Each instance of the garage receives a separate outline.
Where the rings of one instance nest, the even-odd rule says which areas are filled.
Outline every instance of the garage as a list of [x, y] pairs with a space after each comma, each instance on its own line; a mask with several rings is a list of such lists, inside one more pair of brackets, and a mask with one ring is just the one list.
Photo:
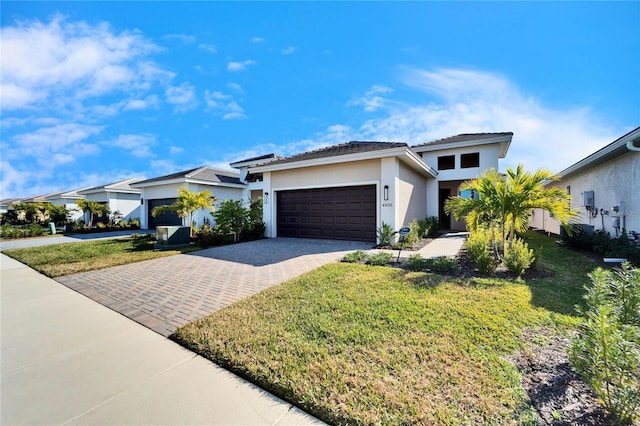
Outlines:
[[155, 217], [153, 217], [152, 212], [155, 207], [174, 204], [177, 198], [168, 198], [164, 199], [154, 199], [148, 200], [148, 229], [155, 229], [156, 226], [163, 225], [171, 226], [173, 225], [178, 226], [182, 225], [182, 220], [175, 211], [166, 211]]
[[370, 185], [360, 186], [310, 189], [282, 191], [277, 191], [277, 237], [312, 238], [357, 241], [376, 242], [376, 185]]

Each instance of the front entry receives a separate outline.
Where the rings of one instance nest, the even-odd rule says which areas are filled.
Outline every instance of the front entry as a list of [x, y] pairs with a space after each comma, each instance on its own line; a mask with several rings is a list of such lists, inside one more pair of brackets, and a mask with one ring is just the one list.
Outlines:
[[439, 230], [451, 230], [451, 215], [447, 214], [444, 208], [445, 202], [451, 195], [451, 188], [439, 188]]

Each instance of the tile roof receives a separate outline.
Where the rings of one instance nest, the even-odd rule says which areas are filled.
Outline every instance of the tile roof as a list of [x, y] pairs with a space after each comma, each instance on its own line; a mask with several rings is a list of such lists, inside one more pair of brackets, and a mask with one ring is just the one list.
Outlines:
[[268, 154], [240, 160], [230, 163], [230, 165], [236, 164], [247, 163], [263, 160], [272, 159], [279, 159], [283, 157], [281, 157], [273, 153]]
[[394, 148], [403, 147], [409, 147], [405, 142], [386, 142], [364, 141], [351, 141], [346, 143], [331, 146], [298, 154], [268, 163], [268, 165], [272, 165], [295, 162], [323, 158], [346, 155]]
[[145, 180], [135, 183], [138, 184], [143, 184], [181, 179], [191, 179], [221, 183], [242, 184], [239, 178], [239, 174], [234, 172], [221, 170], [208, 167], [200, 167]]
[[125, 180], [114, 182], [104, 185], [100, 185], [79, 190], [75, 191], [80, 194], [87, 193], [105, 191], [120, 191], [139, 192], [139, 189], [131, 187], [130, 185], [139, 182], [144, 179], [138, 178], [131, 178]]
[[457, 142], [473, 141], [476, 140], [490, 139], [502, 136], [513, 136], [513, 132], [500, 132], [496, 133], [467, 133], [440, 139], [429, 142], [416, 145], [412, 145], [414, 147], [428, 146], [445, 144]]

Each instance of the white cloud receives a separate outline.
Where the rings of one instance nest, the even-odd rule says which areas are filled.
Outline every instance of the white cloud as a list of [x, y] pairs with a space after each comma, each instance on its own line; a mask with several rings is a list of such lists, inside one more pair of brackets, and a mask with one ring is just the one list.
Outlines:
[[60, 165], [70, 163], [81, 157], [89, 155], [97, 155], [101, 149], [95, 144], [88, 142], [87, 139], [100, 133], [104, 130], [104, 126], [83, 125], [74, 123], [68, 123], [42, 128], [30, 133], [17, 134], [13, 138], [15, 145], [3, 150], [4, 157], [10, 160], [17, 159], [24, 160], [28, 157], [32, 158], [42, 167], [46, 169], [52, 169]]
[[243, 91], [243, 90], [242, 86], [236, 83], [229, 83], [228, 82], [227, 87], [235, 91], [242, 93]]
[[388, 100], [379, 95], [393, 92], [392, 89], [382, 85], [374, 85], [366, 92], [364, 96], [358, 99], [350, 101], [348, 104], [357, 106], [362, 105], [365, 111], [370, 112], [375, 111], [384, 106], [388, 101]]
[[58, 109], [94, 96], [148, 86], [156, 79], [170, 74], [142, 59], [160, 48], [136, 31], [114, 32], [106, 22], [93, 26], [83, 22], [69, 22], [59, 14], [47, 22], [35, 21], [23, 21], [1, 29], [2, 107], [4, 111], [29, 108], [48, 102], [49, 107]]
[[207, 90], [205, 93], [205, 100], [207, 107], [206, 111], [219, 115], [221, 114], [224, 120], [241, 119], [246, 119], [247, 117], [244, 112], [244, 110], [237, 101], [235, 101], [231, 95], [225, 94], [219, 91], [212, 92]]
[[297, 47], [293, 46], [289, 46], [280, 50], [282, 54], [287, 55], [295, 53], [298, 50]]
[[170, 154], [173, 155], [181, 154], [185, 150], [181, 147], [175, 146], [170, 146], [169, 151], [170, 149]]
[[355, 138], [374, 140], [398, 140], [416, 144], [462, 133], [513, 131], [514, 135], [504, 166], [514, 166], [521, 161], [528, 170], [543, 167], [556, 172], [561, 170], [612, 141], [624, 133], [624, 129], [612, 129], [590, 111], [589, 106], [560, 108], [547, 106], [533, 96], [524, 92], [513, 82], [500, 74], [466, 69], [443, 69], [429, 70], [405, 68], [401, 79], [408, 88], [424, 93], [428, 100], [421, 104], [409, 104], [398, 101], [386, 101], [376, 106], [385, 106], [380, 117], [368, 120], [355, 131]]
[[195, 43], [196, 39], [196, 37], [191, 35], [179, 34], [168, 34], [164, 36], [165, 39], [173, 41], [174, 40], [181, 42], [185, 44], [190, 44]]
[[265, 39], [261, 37], [254, 37], [250, 39], [250, 42], [255, 43], [261, 43], [265, 41]]
[[256, 62], [252, 60], [246, 60], [242, 62], [237, 62], [233, 61], [229, 62], [227, 68], [229, 71], [236, 72], [245, 70], [247, 66], [253, 65], [257, 63]]
[[204, 43], [202, 43], [198, 45], [198, 47], [199, 49], [204, 50], [209, 53], [213, 54], [217, 53], [217, 49], [215, 45]]
[[124, 107], [125, 110], [142, 110], [155, 107], [159, 105], [159, 98], [155, 95], [151, 95], [143, 99], [131, 99], [127, 101]]
[[153, 156], [151, 149], [156, 144], [156, 140], [155, 136], [148, 134], [120, 134], [117, 138], [106, 143], [106, 144], [124, 149], [130, 152], [133, 156], [142, 158], [151, 157]]
[[174, 112], [184, 113], [195, 108], [198, 104], [193, 86], [187, 82], [186, 82], [178, 86], [171, 86], [166, 89], [165, 93], [167, 101], [174, 106]]

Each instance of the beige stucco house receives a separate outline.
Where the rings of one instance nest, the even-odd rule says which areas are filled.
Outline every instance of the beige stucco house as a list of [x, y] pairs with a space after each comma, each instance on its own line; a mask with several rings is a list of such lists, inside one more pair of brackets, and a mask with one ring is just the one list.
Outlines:
[[[547, 183], [551, 186], [556, 186], [568, 191], [572, 197], [571, 207], [579, 211], [577, 222], [586, 225], [585, 229], [596, 230], [603, 230], [615, 237], [623, 231], [629, 232], [640, 232], [640, 126], [558, 173], [562, 180]], [[531, 220], [532, 227], [545, 230], [550, 233], [559, 234], [561, 226], [558, 221], [550, 217], [549, 213], [541, 210], [535, 210]]]
[[464, 223], [453, 221], [443, 210], [444, 201], [451, 195], [458, 195], [459, 185], [465, 180], [477, 177], [488, 168], [498, 168], [498, 160], [506, 155], [513, 133], [499, 133], [463, 134], [411, 147], [404, 142], [350, 142], [283, 158], [272, 154], [236, 162], [230, 165], [240, 170], [240, 182], [244, 185], [243, 200], [263, 196], [266, 237], [289, 237], [355, 240], [375, 242], [377, 229], [385, 222], [396, 229], [409, 224], [413, 219], [421, 219], [427, 216], [439, 216], [442, 229], [464, 229]]

